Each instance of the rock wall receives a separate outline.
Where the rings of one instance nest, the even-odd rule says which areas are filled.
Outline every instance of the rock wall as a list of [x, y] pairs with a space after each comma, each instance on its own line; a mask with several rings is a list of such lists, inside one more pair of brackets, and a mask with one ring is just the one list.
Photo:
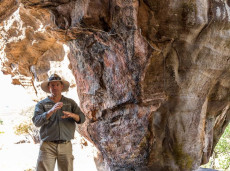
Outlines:
[[230, 16], [230, 2], [226, 0], [164, 0], [93, 0], [36, 0], [6, 1], [2, 0], [0, 4], [1, 36], [0, 43], [1, 67], [4, 74], [12, 74], [13, 84], [20, 84], [41, 98], [39, 83], [47, 78], [50, 73], [57, 71], [71, 80], [71, 84], [74, 88], [76, 81], [81, 107], [87, 116], [87, 121], [81, 128], [81, 133], [96, 145], [100, 151], [105, 164], [104, 170], [134, 170], [138, 171], [155, 170], [195, 170], [202, 164], [207, 163], [217, 142], [230, 120], [230, 46], [229, 42]]

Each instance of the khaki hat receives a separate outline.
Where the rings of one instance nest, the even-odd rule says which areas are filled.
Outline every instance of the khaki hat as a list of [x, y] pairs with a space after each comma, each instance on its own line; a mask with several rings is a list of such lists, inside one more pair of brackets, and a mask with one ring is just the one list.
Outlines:
[[57, 74], [53, 74], [49, 77], [48, 81], [43, 81], [45, 82], [41, 83], [41, 89], [46, 92], [49, 93], [50, 93], [48, 86], [49, 83], [51, 82], [58, 81], [62, 82], [63, 86], [63, 88], [62, 92], [68, 91], [69, 86], [70, 86], [69, 82], [63, 79], [58, 75]]

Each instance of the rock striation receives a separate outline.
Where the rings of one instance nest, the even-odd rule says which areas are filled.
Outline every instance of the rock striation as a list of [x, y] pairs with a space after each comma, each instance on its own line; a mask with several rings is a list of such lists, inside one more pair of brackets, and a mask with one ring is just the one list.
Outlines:
[[72, 81], [72, 88], [76, 84], [82, 110], [87, 116], [87, 121], [81, 128], [81, 133], [91, 141], [100, 150], [103, 161], [97, 165], [102, 170], [134, 170], [138, 171], [157, 170], [175, 171], [180, 170], [195, 170], [202, 164], [207, 163], [216, 144], [230, 120], [230, 55], [229, 33], [230, 27], [230, 0], [199, 0], [195, 1], [185, 0], [154, 0], [51, 0], [36, 0], [6, 1], [2, 0], [0, 4], [0, 56], [1, 70], [6, 74], [11, 74], [13, 83], [22, 85], [39, 97], [41, 97], [39, 83], [48, 77], [51, 72], [60, 72]]

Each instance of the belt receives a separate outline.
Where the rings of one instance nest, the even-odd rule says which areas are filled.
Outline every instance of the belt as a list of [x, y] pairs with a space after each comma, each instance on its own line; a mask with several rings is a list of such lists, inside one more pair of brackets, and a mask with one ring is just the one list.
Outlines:
[[52, 141], [48, 141], [50, 142], [58, 144], [65, 144], [71, 141], [63, 140], [54, 140]]

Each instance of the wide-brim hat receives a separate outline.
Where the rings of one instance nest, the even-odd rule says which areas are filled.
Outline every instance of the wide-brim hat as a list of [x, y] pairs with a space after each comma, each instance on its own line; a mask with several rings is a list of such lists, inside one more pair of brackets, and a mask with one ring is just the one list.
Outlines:
[[69, 82], [63, 79], [58, 75], [56, 74], [52, 74], [48, 79], [48, 80], [41, 83], [41, 89], [46, 92], [49, 93], [50, 93], [48, 86], [49, 83], [52, 82], [58, 81], [62, 82], [63, 86], [63, 88], [62, 92], [64, 92], [68, 91], [69, 86], [70, 86]]

